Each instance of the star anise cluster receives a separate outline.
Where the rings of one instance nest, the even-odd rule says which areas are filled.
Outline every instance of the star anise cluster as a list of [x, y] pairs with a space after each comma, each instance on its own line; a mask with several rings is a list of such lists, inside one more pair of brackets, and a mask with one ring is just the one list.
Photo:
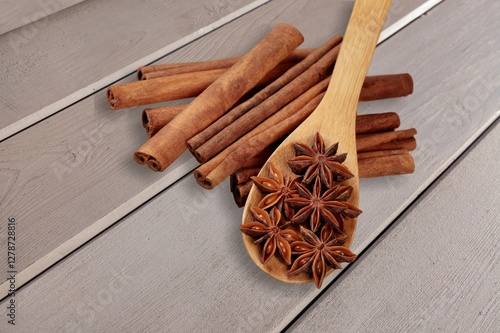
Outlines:
[[340, 263], [355, 261], [356, 255], [343, 246], [348, 238], [344, 233], [344, 223], [346, 218], [356, 218], [362, 211], [347, 202], [353, 191], [351, 186], [343, 185], [342, 182], [354, 176], [342, 163], [346, 160], [347, 154], [337, 154], [338, 143], [326, 148], [323, 138], [317, 132], [312, 147], [299, 143], [293, 144], [297, 155], [287, 163], [296, 177], [285, 176], [271, 164], [269, 177], [253, 177], [254, 184], [265, 195], [258, 205], [250, 209], [255, 221], [240, 226], [242, 232], [256, 239], [255, 244], [263, 244], [260, 256], [262, 263], [267, 263], [274, 255], [287, 265], [291, 265], [288, 275], [292, 276], [305, 272], [311, 274], [315, 281], [316, 287], [320, 288], [327, 271], [331, 269], [341, 269]]

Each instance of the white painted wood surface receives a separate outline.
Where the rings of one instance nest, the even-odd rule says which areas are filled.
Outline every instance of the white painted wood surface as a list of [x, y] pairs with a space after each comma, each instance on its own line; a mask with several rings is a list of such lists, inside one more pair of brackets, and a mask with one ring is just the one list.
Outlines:
[[[234, 207], [226, 185], [213, 191], [202, 191], [191, 176], [187, 176], [20, 290], [16, 296], [23, 309], [18, 318], [26, 331], [51, 332], [65, 329], [70, 332], [105, 331], [278, 331], [287, 326], [318, 293], [312, 285], [293, 286], [282, 284], [270, 278], [253, 265], [242, 247], [238, 226], [242, 210]], [[495, 15], [499, 6], [494, 0], [468, 1], [446, 1], [385, 42], [377, 49], [372, 66], [372, 73], [408, 71], [414, 76], [416, 89], [414, 95], [406, 99], [365, 103], [360, 108], [360, 113], [398, 110], [405, 126], [418, 128], [420, 148], [416, 152], [417, 172], [413, 175], [361, 181], [361, 206], [364, 210], [353, 248], [361, 251], [446, 168], [499, 114], [499, 79], [498, 58], [499, 42], [494, 32], [499, 27]], [[81, 194], [93, 199], [100, 205], [87, 204], [87, 213], [118, 196], [133, 182], [150, 174], [141, 170], [117, 181], [105, 184], [99, 192]], [[92, 150], [84, 165], [89, 165], [87, 179], [82, 176], [80, 182], [93, 181], [95, 170], [90, 166], [105, 163], [111, 164], [114, 133], [108, 133], [105, 141], [109, 148], [98, 152]], [[255, 11], [233, 23], [243, 28], [247, 22], [255, 24], [259, 17]], [[122, 112], [119, 124], [124, 126], [134, 117]], [[128, 170], [127, 155], [123, 153], [119, 170]], [[25, 138], [17, 143], [18, 148], [33, 144]], [[116, 131], [124, 131], [130, 135], [134, 133], [134, 129], [119, 127]], [[40, 139], [50, 135], [45, 128], [38, 134]], [[48, 149], [41, 143], [34, 152]], [[99, 155], [108, 157], [97, 162]], [[271, 9], [274, 2], [262, 8]], [[21, 201], [16, 207], [26, 207]], [[0, 310], [5, 311], [4, 300]], [[40, 123], [32, 129], [42, 128]], [[308, 17], [301, 11], [301, 18]]]
[[340, 332], [498, 332], [500, 325], [500, 178], [494, 175], [493, 170], [499, 170], [498, 156], [500, 152], [500, 127], [497, 123], [484, 138], [480, 139], [456, 164], [413, 205], [371, 248], [302, 315], [289, 331], [295, 333], [326, 332], [333, 328]]
[[29, 24], [33, 22], [38, 21], [36, 24], [25, 30], [21, 29], [12, 35], [11, 39], [17, 38], [21, 39], [29, 37], [33, 31], [33, 27], [40, 27], [48, 24], [49, 18], [46, 17], [79, 3], [85, 0], [4, 0], [0, 2], [0, 35]]
[[[19, 226], [19, 232], [24, 235], [19, 245], [23, 250], [18, 259], [18, 284], [22, 285], [100, 232], [120, 219], [197, 166], [195, 160], [187, 153], [164, 173], [154, 173], [137, 165], [132, 159], [132, 154], [147, 138], [140, 120], [141, 108], [111, 112], [107, 105], [104, 91], [100, 91], [13, 137], [0, 143], [0, 199], [1, 204], [0, 219], [14, 215], [26, 222]], [[202, 59], [210, 59], [240, 55], [251, 48], [271, 27], [280, 22], [286, 22], [296, 25], [306, 37], [305, 47], [317, 46], [336, 33], [342, 32], [348, 20], [352, 3], [325, 1], [309, 3], [302, 0], [292, 2], [281, 0], [262, 7], [179, 50], [161, 61], [192, 61]], [[391, 21], [406, 14], [404, 10], [418, 7], [419, 2], [411, 1], [411, 5], [400, 5], [403, 10], [390, 13]], [[393, 67], [384, 73], [406, 71], [404, 67]], [[5, 297], [7, 288], [5, 282], [0, 288], [0, 297]], [[120, 82], [125, 82], [135, 79], [132, 74]], [[5, 280], [5, 271], [0, 271], [0, 280]], [[316, 17], [317, 24], [312, 24], [311, 17]], [[6, 251], [4, 247], [0, 247], [0, 255]]]
[[47, 24], [41, 25], [34, 22], [22, 28], [31, 33], [19, 39], [17, 30], [0, 36], [2, 48], [1, 64], [3, 80], [0, 92], [0, 141], [5, 138], [55, 113], [136, 70], [139, 66], [152, 62], [258, 6], [270, 0], [205, 0], [201, 2], [196, 0], [184, 1], [89, 0], [47, 17]]

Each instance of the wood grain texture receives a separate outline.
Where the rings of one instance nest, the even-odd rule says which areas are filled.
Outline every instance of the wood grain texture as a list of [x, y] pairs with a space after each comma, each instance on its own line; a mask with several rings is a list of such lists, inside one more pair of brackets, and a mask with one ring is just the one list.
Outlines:
[[36, 26], [37, 21], [23, 27], [29, 34], [22, 35], [16, 30], [0, 36], [0, 45], [5, 45], [2, 49], [2, 66], [5, 89], [0, 89], [0, 140], [40, 120], [53, 114], [136, 70], [140, 66], [151, 62], [207, 33], [268, 0], [233, 0], [177, 1], [89, 0], [72, 7], [68, 10], [58, 12], [47, 18], [46, 24]]
[[398, 220], [381, 239], [350, 268], [347, 274], [343, 276], [305, 312], [289, 331], [294, 333], [307, 332], [323, 332], [333, 327], [340, 332], [358, 332], [362, 331], [383, 332], [497, 332], [500, 325], [500, 223], [500, 193], [500, 178], [484, 176], [499, 168], [498, 155], [500, 151], [500, 127], [498, 123], [485, 135], [454, 166], [415, 203], [412, 209]]
[[[202, 191], [189, 175], [176, 184], [20, 290], [16, 296], [23, 309], [19, 317], [27, 331], [59, 331], [65, 328], [69, 331], [138, 331], [227, 331], [248, 332], [281, 330], [318, 294], [313, 285], [289, 285], [278, 282], [259, 270], [251, 261], [243, 248], [238, 228], [242, 210], [235, 208], [226, 184], [212, 191]], [[468, 1], [446, 1], [390, 39], [377, 49], [371, 68], [373, 72], [406, 71], [414, 74], [416, 91], [411, 98], [362, 104], [360, 113], [398, 110], [405, 125], [418, 127], [420, 148], [416, 152], [417, 171], [414, 175], [361, 180], [361, 207], [364, 211], [353, 246], [356, 251], [363, 249], [431, 182], [499, 115], [499, 75], [496, 63], [499, 42], [494, 32], [498, 24], [495, 14], [499, 7], [494, 0]], [[116, 206], [115, 196], [129, 190], [135, 178], [124, 178], [106, 184], [99, 190], [108, 192], [93, 209]], [[259, 22], [259, 14], [266, 23], [284, 7], [277, 2], [234, 22], [233, 37], [240, 42], [239, 31], [249, 23]], [[127, 169], [128, 154], [123, 154], [121, 169]], [[81, 218], [67, 211], [74, 224]], [[483, 78], [487, 80], [478, 94], [477, 88]], [[456, 107], [467, 112], [467, 118], [457, 111]], [[131, 174], [135, 177], [148, 177], [143, 173]], [[300, 17], [308, 17], [299, 6]], [[325, 286], [334, 278], [333, 274], [325, 282]], [[456, 197], [460, 194], [459, 189], [453, 188]], [[5, 312], [5, 300], [0, 307]], [[469, 102], [474, 96], [476, 103]]]
[[[136, 165], [131, 155], [147, 138], [141, 125], [141, 107], [120, 112], [111, 112], [108, 107], [104, 91], [100, 91], [13, 137], [0, 143], [0, 220], [13, 215], [26, 222], [19, 225], [19, 232], [24, 235], [18, 244], [24, 249], [18, 256], [18, 286], [23, 285], [33, 277], [112, 224], [196, 167], [196, 163], [187, 153], [164, 173], [158, 174], [150, 172]], [[277, 23], [288, 22], [298, 27], [306, 37], [305, 47], [317, 47], [335, 34], [344, 31], [353, 3], [325, 1], [308, 5], [302, 0], [293, 2], [277, 2], [264, 6], [171, 54], [164, 58], [161, 62], [173, 62], [205, 60], [241, 55], [251, 48]], [[3, 283], [0, 287], [0, 297], [5, 297], [7, 284]], [[135, 79], [135, 73], [120, 81], [127, 82]], [[316, 17], [317, 21], [313, 26], [309, 19], [310, 15]], [[5, 280], [5, 271], [0, 271], [0, 280]], [[6, 252], [5, 247], [0, 246], [0, 255]], [[0, 225], [0, 233], [5, 230], [6, 225]]]
[[[4, 34], [15, 29], [20, 28], [15, 34], [16, 37], [23, 38], [31, 34], [33, 27], [37, 28], [47, 25], [50, 19], [48, 16], [84, 1], [85, 0], [39, 0], [35, 1], [31, 0], [5, 0], [0, 3], [0, 35]], [[39, 21], [27, 29], [23, 29], [22, 27], [36, 21]]]

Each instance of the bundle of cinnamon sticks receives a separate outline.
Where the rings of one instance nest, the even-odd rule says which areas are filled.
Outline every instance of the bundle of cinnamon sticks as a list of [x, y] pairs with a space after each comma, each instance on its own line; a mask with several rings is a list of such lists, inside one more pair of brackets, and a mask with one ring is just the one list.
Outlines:
[[[205, 188], [213, 188], [231, 175], [231, 189], [239, 206], [243, 203], [251, 185], [250, 177], [256, 174], [276, 145], [312, 113], [323, 97], [341, 45], [342, 37], [335, 36], [317, 49], [295, 49], [304, 40], [299, 31], [288, 24], [279, 24], [251, 50], [242, 57], [203, 62], [170, 64], [140, 67], [138, 71], [138, 81], [109, 87], [107, 95], [111, 109], [115, 109], [195, 97], [189, 104], [144, 109], [142, 116], [143, 124], [150, 139], [133, 155], [139, 164], [147, 164], [153, 171], [164, 171], [187, 147], [201, 164], [195, 172], [196, 181]], [[388, 113], [358, 116], [356, 127], [360, 177], [373, 177], [411, 173], [414, 169], [413, 157], [408, 153], [416, 148], [415, 129], [399, 130], [400, 120], [396, 113]], [[411, 75], [401, 74], [366, 77], [359, 101], [366, 101], [407, 96], [414, 90]]]

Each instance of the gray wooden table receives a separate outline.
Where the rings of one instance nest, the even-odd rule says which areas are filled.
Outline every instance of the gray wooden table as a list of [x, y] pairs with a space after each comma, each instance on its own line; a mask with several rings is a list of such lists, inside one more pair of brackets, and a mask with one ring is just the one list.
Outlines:
[[[245, 54], [274, 24], [285, 22], [295, 25], [305, 36], [303, 47], [315, 47], [345, 29], [353, 2], [333, 0], [221, 0], [187, 1], [50, 0], [44, 1], [5, 1], [0, 4], [0, 68], [3, 74], [0, 92], [0, 251], [0, 332], [276, 332], [322, 332], [336, 330], [346, 332], [500, 332], [500, 182], [499, 178], [500, 108], [500, 3], [495, 0], [394, 0], [370, 69], [370, 74], [410, 72], [415, 80], [415, 92], [407, 98], [360, 103], [359, 114], [398, 111], [404, 127], [417, 127], [416, 172], [412, 175], [360, 180], [362, 214], [352, 249], [360, 254], [356, 262], [327, 278], [320, 291], [312, 285], [285, 285], [269, 277], [255, 266], [243, 248], [238, 227], [243, 212], [233, 204], [227, 181], [210, 192], [198, 186], [191, 175], [197, 163], [187, 152], [163, 173], [154, 173], [132, 161], [132, 153], [147, 139], [139, 119], [142, 107], [110, 112], [105, 97], [105, 88], [113, 83], [134, 81], [134, 70], [142, 64], [215, 59]], [[8, 267], [8, 221], [16, 218], [15, 273]], [[15, 304], [15, 325], [8, 323], [11, 303]], [[10, 281], [15, 281], [16, 295], [9, 295]]]

